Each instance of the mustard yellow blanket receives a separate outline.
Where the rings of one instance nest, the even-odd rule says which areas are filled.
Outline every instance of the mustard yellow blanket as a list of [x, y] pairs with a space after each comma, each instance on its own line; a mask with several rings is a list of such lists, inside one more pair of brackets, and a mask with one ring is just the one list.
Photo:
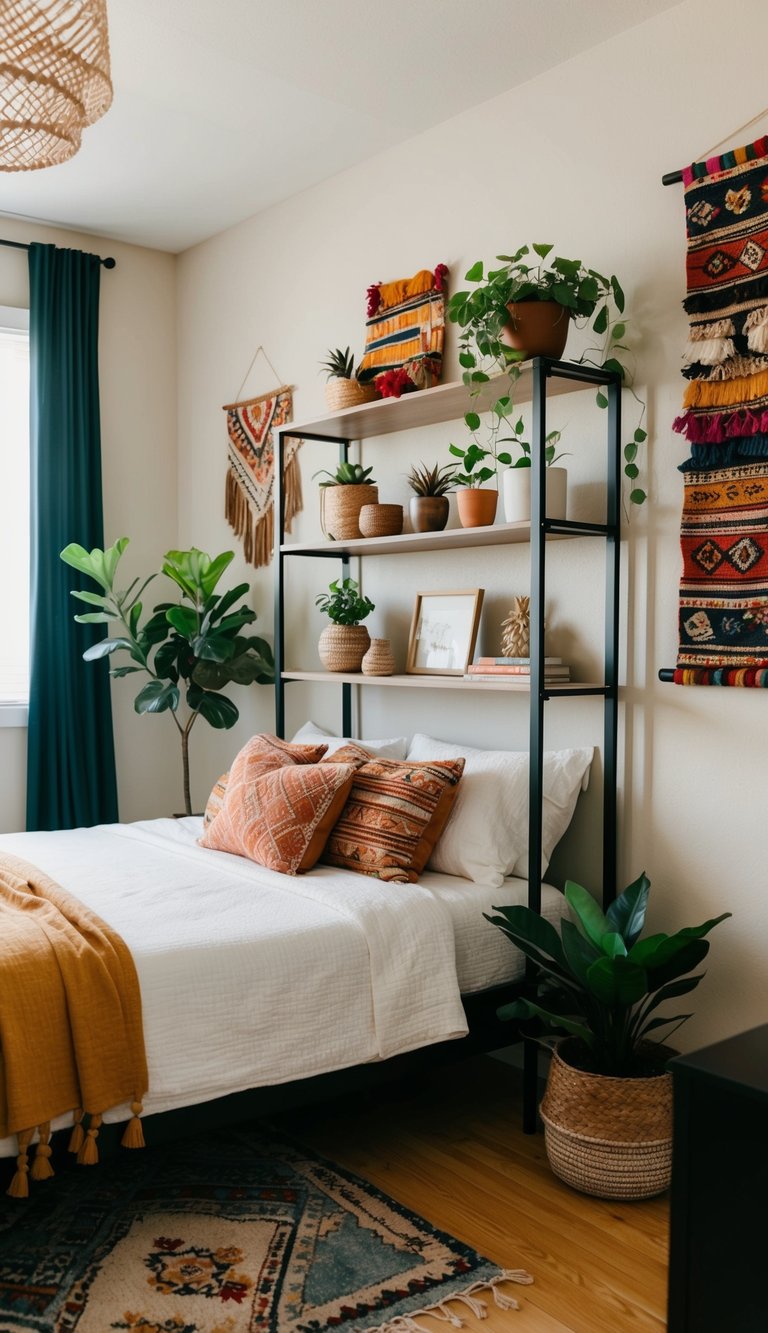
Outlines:
[[[13, 856], [0, 853], [0, 1137], [16, 1133], [19, 1149], [16, 1172], [8, 1193], [16, 1197], [27, 1197], [29, 1180], [50, 1177], [50, 1120], [71, 1110], [76, 1118], [70, 1148], [85, 1165], [98, 1161], [96, 1138], [104, 1110], [130, 1101], [134, 1113], [122, 1139], [126, 1147], [144, 1146], [139, 1116], [148, 1084], [143, 1036], [140, 991], [134, 963], [127, 946], [112, 929], [37, 868]], [[39, 1134], [36, 1158], [30, 1169], [27, 1152], [36, 1129]], [[86, 1133], [81, 1123], [85, 1112], [90, 1118]]]

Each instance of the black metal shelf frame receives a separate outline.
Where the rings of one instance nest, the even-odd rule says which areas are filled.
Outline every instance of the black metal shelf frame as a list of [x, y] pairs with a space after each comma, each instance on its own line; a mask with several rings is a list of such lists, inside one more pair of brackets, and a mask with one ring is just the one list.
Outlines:
[[[606, 906], [616, 895], [617, 857], [618, 695], [620, 570], [621, 382], [617, 375], [596, 367], [536, 358], [532, 360], [532, 447], [530, 543], [531, 555], [531, 686], [529, 700], [529, 805], [528, 904], [536, 913], [541, 911], [541, 884], [544, 727], [544, 705], [548, 700], [564, 697], [596, 696], [604, 699], [603, 740], [603, 901]], [[544, 628], [547, 536], [556, 534], [602, 536], [606, 541], [605, 590], [604, 685], [566, 691], [544, 683]], [[548, 519], [544, 511], [546, 487], [547, 384], [550, 378], [568, 379], [577, 387], [602, 386], [608, 399], [607, 418], [606, 522], [597, 524]], [[283, 471], [287, 437], [338, 445], [340, 461], [347, 461], [351, 440], [336, 435], [302, 431], [300, 426], [290, 423], [278, 429], [275, 477], [275, 663], [276, 733], [285, 735], [285, 560], [292, 552], [283, 549], [285, 538]], [[524, 1044], [524, 1129], [535, 1132], [538, 1094], [538, 1046], [528, 1039]], [[342, 682], [342, 735], [352, 734], [352, 685]], [[341, 560], [343, 577], [349, 577], [350, 557], [331, 548], [326, 555]], [[536, 969], [530, 965], [526, 968], [526, 988], [530, 994], [535, 986]], [[297, 556], [319, 553], [296, 551]]]

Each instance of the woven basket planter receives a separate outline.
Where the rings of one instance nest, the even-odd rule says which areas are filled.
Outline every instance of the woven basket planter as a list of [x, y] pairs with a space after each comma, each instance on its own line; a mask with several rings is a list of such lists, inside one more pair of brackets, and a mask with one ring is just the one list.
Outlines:
[[367, 628], [361, 625], [351, 626], [331, 624], [324, 629], [319, 639], [318, 650], [321, 661], [326, 670], [330, 672], [360, 672], [362, 661], [370, 645], [370, 637]]
[[395, 665], [389, 639], [381, 638], [373, 638], [367, 651], [362, 660], [361, 667], [363, 674], [373, 676], [388, 676], [393, 674]]
[[577, 1190], [600, 1198], [634, 1200], [653, 1197], [669, 1187], [672, 1158], [672, 1076], [667, 1073], [648, 1077], [618, 1078], [583, 1072], [566, 1061], [570, 1043], [566, 1040], [554, 1051], [545, 1094], [540, 1110], [545, 1127], [545, 1144], [551, 1168], [556, 1175]]
[[325, 386], [325, 393], [326, 401], [329, 411], [338, 411], [345, 408], [357, 406], [373, 401], [376, 397], [376, 391], [373, 384], [361, 384], [358, 380], [338, 377], [332, 377]]
[[331, 540], [340, 541], [359, 539], [362, 535], [359, 525], [360, 510], [366, 505], [375, 505], [378, 501], [378, 487], [364, 482], [363, 484], [329, 485], [321, 488], [321, 525], [323, 534]]
[[359, 526], [361, 534], [365, 538], [402, 534], [403, 524], [403, 505], [378, 503], [363, 505], [359, 513]]

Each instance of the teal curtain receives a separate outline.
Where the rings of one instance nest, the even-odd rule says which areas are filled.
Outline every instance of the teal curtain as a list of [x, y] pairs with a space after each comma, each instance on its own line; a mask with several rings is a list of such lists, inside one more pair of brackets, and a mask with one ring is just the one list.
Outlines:
[[73, 617], [78, 607], [70, 595], [73, 573], [59, 558], [60, 551], [73, 540], [89, 548], [103, 547], [103, 528], [98, 355], [100, 261], [95, 255], [33, 243], [29, 249], [30, 313], [31, 570], [31, 669], [28, 738], [27, 829], [53, 830], [117, 821], [117, 798], [111, 708], [107, 662], [85, 663], [81, 654], [101, 635], [100, 627], [75, 624]]

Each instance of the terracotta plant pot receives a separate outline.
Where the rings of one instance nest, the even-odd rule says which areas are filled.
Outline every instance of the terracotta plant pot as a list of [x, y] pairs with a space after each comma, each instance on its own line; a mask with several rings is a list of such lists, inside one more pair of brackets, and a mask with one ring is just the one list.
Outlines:
[[494, 490], [478, 488], [461, 488], [456, 491], [458, 511], [461, 525], [466, 528], [493, 525], [498, 501], [498, 492]]
[[447, 524], [450, 507], [448, 496], [413, 496], [409, 503], [409, 515], [412, 527], [414, 532], [442, 531]]
[[376, 485], [366, 484], [325, 486], [321, 488], [321, 525], [323, 534], [331, 540], [340, 541], [359, 539], [362, 535], [359, 525], [359, 514], [363, 506], [377, 504], [378, 500], [378, 489]]
[[500, 339], [512, 348], [524, 352], [526, 358], [541, 356], [558, 359], [562, 356], [567, 340], [570, 324], [570, 318], [567, 309], [556, 302], [532, 300], [518, 303], [509, 303], [510, 322], [502, 331]]
[[600, 1198], [634, 1200], [651, 1197], [664, 1191], [670, 1183], [672, 1155], [672, 1076], [668, 1072], [646, 1077], [616, 1078], [585, 1072], [570, 1062], [575, 1047], [572, 1039], [561, 1042], [552, 1057], [546, 1091], [540, 1110], [545, 1126], [545, 1145], [552, 1172], [577, 1190]]
[[351, 626], [330, 624], [323, 631], [318, 642], [318, 650], [321, 661], [326, 670], [330, 672], [360, 672], [362, 661], [371, 643], [368, 629], [362, 625]]
[[374, 638], [362, 660], [362, 673], [371, 676], [388, 676], [394, 673], [395, 664], [389, 640], [382, 638]]
[[365, 505], [361, 508], [358, 521], [361, 534], [364, 538], [368, 538], [401, 534], [403, 526], [403, 505], [378, 503]]
[[[531, 484], [532, 468], [509, 468], [504, 471], [502, 480], [504, 513], [507, 522], [529, 522], [531, 515]], [[567, 500], [567, 469], [556, 466], [546, 468], [546, 517], [552, 519], [565, 519]]]

